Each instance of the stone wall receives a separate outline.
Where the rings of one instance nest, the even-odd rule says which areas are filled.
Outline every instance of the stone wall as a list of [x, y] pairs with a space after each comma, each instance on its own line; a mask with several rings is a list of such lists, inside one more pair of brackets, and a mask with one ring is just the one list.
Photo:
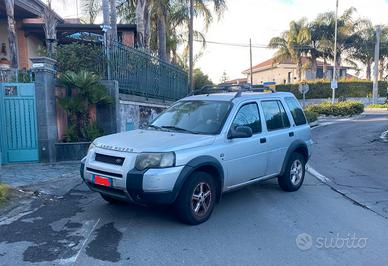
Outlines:
[[173, 103], [171, 102], [164, 102], [160, 100], [128, 95], [120, 94], [120, 100], [119, 109], [120, 115], [119, 115], [121, 123], [120, 130], [122, 132], [146, 127], [146, 126], [170, 105]]

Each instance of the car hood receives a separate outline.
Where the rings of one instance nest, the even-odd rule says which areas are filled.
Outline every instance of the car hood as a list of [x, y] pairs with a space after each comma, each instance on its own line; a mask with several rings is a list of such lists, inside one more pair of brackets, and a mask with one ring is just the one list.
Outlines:
[[134, 130], [132, 131], [124, 132], [105, 136], [98, 138], [93, 142], [99, 147], [115, 150], [119, 150], [126, 149], [131, 152], [156, 152], [173, 151], [209, 145], [213, 143], [215, 139], [215, 136], [209, 135], [190, 134], [153, 130]]

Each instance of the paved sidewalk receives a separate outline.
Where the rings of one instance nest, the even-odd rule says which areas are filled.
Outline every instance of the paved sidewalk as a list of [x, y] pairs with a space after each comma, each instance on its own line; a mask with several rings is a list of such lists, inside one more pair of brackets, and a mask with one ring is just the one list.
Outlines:
[[79, 172], [80, 162], [62, 162], [64, 163], [45, 164], [41, 163], [29, 164], [23, 164], [5, 165], [1, 166], [0, 171], [0, 182], [8, 184], [15, 187], [28, 186], [33, 185], [39, 183], [50, 181], [56, 181], [61, 179], [70, 177], [79, 176]]

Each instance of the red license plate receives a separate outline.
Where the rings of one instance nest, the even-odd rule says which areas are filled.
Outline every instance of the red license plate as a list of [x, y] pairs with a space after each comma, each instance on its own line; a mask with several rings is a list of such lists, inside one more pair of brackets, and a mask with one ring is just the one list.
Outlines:
[[110, 178], [104, 177], [98, 175], [94, 175], [94, 183], [100, 185], [108, 187], [111, 187], [112, 185], [112, 180]]

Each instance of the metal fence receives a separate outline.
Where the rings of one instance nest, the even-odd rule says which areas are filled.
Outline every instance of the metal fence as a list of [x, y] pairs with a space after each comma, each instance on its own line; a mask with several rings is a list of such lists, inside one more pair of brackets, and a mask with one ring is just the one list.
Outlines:
[[6, 69], [0, 68], [0, 83], [16, 82], [23, 83], [28, 83], [33, 82], [35, 81], [35, 77], [34, 73], [30, 70], [22, 69], [24, 70], [18, 70]]
[[188, 78], [187, 73], [180, 68], [171, 64], [162, 61], [158, 58], [140, 50], [128, 47], [120, 43], [116, 43], [109, 50], [109, 57], [110, 75], [111, 79], [119, 81], [120, 92], [135, 95], [153, 98], [169, 100], [176, 100], [185, 97], [188, 92]]

